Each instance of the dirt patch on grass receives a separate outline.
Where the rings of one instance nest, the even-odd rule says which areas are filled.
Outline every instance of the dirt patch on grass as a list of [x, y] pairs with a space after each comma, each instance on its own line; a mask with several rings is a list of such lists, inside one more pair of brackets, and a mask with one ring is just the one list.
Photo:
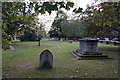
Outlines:
[[35, 67], [33, 65], [29, 64], [21, 64], [17, 65], [17, 70], [24, 70], [33, 69]]

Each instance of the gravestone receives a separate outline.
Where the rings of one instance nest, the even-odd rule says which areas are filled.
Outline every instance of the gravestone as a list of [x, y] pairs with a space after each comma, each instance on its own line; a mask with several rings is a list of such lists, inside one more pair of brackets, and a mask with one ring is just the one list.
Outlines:
[[97, 39], [89, 38], [83, 38], [85, 39], [80, 39], [79, 42], [80, 42], [80, 46], [79, 49], [78, 49], [75, 51], [74, 51], [70, 53], [78, 59], [104, 59], [109, 57], [106, 55], [102, 55], [102, 53], [99, 53], [98, 50], [98, 40]]
[[44, 50], [40, 55], [40, 63], [39, 67], [43, 69], [48, 69], [53, 67], [53, 54], [48, 50]]
[[62, 42], [63, 40], [61, 37], [60, 41]]
[[84, 38], [86, 39], [82, 39], [78, 40], [80, 41], [80, 49], [83, 53], [84, 54], [97, 54], [98, 52], [98, 44], [97, 46], [98, 40], [96, 39], [89, 38], [91, 39]]

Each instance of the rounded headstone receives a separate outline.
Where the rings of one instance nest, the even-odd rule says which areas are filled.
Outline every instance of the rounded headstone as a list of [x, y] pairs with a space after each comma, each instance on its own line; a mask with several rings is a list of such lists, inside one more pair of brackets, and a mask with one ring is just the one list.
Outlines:
[[44, 50], [40, 55], [40, 68], [44, 69], [48, 69], [53, 67], [53, 54], [48, 50]]

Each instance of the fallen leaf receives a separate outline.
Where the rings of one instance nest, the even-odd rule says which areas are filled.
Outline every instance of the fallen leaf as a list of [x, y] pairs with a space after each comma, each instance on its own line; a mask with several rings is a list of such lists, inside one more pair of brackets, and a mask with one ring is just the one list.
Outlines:
[[87, 75], [87, 73], [84, 74]]
[[73, 78], [73, 76], [69, 76], [72, 78]]
[[76, 78], [78, 76], [73, 76]]
[[31, 76], [27, 77], [30, 78], [31, 78]]
[[117, 73], [117, 71], [114, 72]]
[[76, 72], [78, 72], [77, 70]]

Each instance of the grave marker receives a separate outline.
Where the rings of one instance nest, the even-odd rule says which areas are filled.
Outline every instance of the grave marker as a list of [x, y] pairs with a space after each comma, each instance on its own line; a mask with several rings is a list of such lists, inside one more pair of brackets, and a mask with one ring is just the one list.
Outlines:
[[40, 55], [40, 66], [39, 67], [43, 69], [48, 69], [53, 67], [53, 54], [48, 50], [44, 50]]
[[91, 38], [83, 38], [85, 39], [81, 39], [79, 40], [80, 44], [79, 50], [78, 48], [76, 51], [71, 52], [72, 56], [73, 55], [78, 59], [105, 59], [109, 57], [106, 55], [102, 55], [102, 53], [99, 53], [98, 50], [98, 40]]

